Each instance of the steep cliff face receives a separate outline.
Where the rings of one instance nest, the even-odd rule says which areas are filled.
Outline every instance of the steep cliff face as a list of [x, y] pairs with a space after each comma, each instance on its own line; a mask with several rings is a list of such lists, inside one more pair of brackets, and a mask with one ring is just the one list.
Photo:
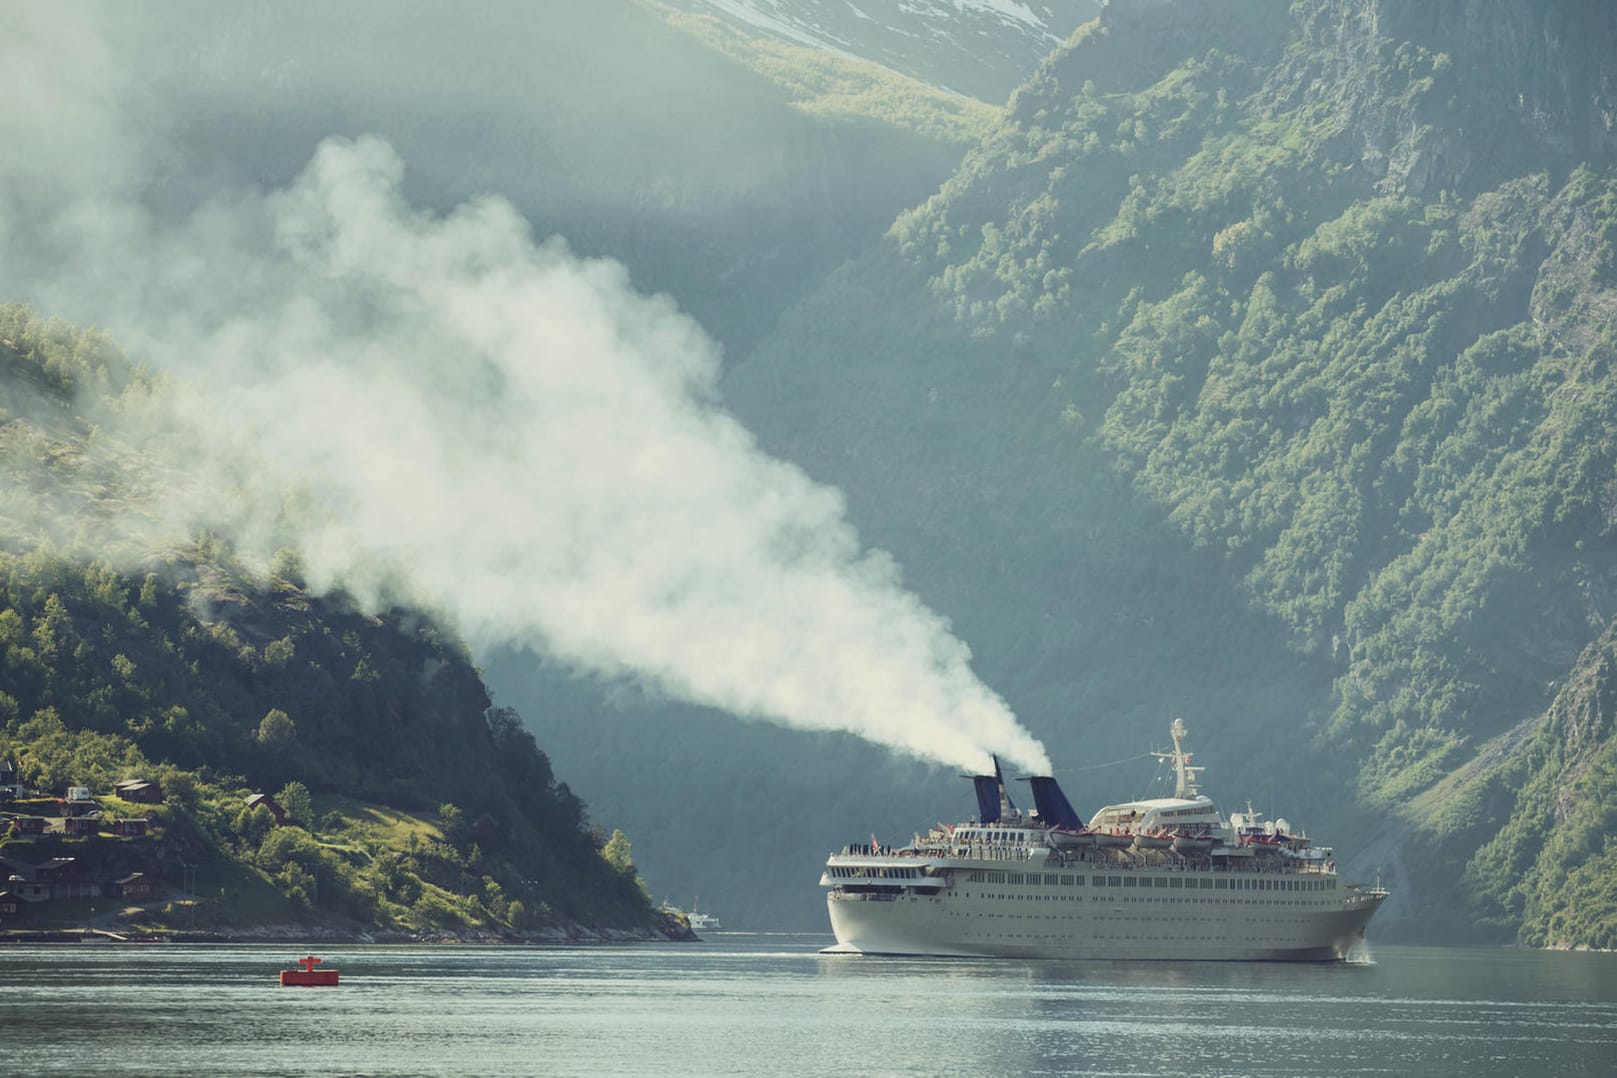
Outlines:
[[1388, 0], [1331, 0], [1297, 7], [1299, 33], [1268, 89], [1275, 102], [1321, 117], [1331, 152], [1368, 170], [1386, 191], [1417, 195], [1484, 190], [1529, 163], [1564, 171], [1577, 162], [1609, 161], [1617, 150], [1617, 77], [1609, 60], [1617, 51], [1617, 8], [1584, 0], [1536, 3], [1525, 0], [1449, 0], [1411, 5]]
[[1379, 0], [1372, 6], [1375, 20], [1392, 40], [1406, 39], [1450, 55], [1474, 117], [1480, 120], [1509, 114], [1522, 125], [1522, 132], [1546, 151], [1584, 161], [1608, 161], [1617, 149], [1617, 73], [1611, 62], [1617, 51], [1617, 8], [1600, 0], [1452, 0], [1415, 4]]

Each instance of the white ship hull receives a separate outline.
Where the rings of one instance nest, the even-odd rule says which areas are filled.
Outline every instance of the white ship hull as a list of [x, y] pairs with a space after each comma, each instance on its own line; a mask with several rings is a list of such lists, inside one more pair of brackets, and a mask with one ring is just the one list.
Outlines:
[[[1362, 942], [1365, 926], [1385, 895], [1339, 887], [1333, 875], [1306, 880], [1241, 872], [1190, 872], [1143, 869], [1123, 874], [1090, 864], [1081, 872], [1001, 874], [1038, 882], [968, 882], [966, 869], [947, 874], [958, 882], [933, 894], [829, 892], [828, 910], [839, 953], [1073, 959], [1339, 961]], [[1136, 886], [1092, 886], [1093, 878], [1128, 880]], [[1276, 889], [1238, 888], [1235, 883], [1270, 884]], [[1308, 889], [1278, 889], [1293, 882], [1316, 884]], [[1084, 884], [1043, 882], [1047, 878], [1066, 881], [1082, 875]], [[1204, 891], [1202, 880], [1215, 884]]]
[[1104, 960], [1341, 961], [1362, 943], [1367, 922], [1387, 896], [1386, 890], [1339, 882], [1329, 849], [1317, 846], [1282, 819], [1263, 824], [1255, 809], [1224, 819], [1211, 799], [1198, 791], [1182, 719], [1171, 724], [1174, 750], [1154, 754], [1175, 764], [1175, 796], [1107, 804], [1084, 824], [1053, 776], [1029, 776], [1036, 811], [1026, 814], [1011, 802], [997, 758], [993, 774], [973, 776], [980, 818], [952, 826], [940, 824], [902, 849], [854, 843], [831, 855], [822, 876], [837, 953]]

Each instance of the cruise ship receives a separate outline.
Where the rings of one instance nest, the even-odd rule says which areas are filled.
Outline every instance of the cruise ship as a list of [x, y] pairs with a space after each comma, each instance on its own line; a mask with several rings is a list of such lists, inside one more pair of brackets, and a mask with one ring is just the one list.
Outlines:
[[1198, 769], [1184, 747], [1186, 724], [1176, 718], [1171, 727], [1173, 751], [1154, 754], [1174, 764], [1175, 796], [1107, 805], [1084, 824], [1053, 777], [1028, 778], [1035, 809], [1026, 813], [1015, 806], [995, 759], [995, 774], [974, 777], [980, 815], [969, 823], [936, 826], [901, 848], [855, 843], [829, 856], [822, 878], [836, 944], [822, 953], [1078, 959], [1343, 961], [1363, 942], [1366, 924], [1388, 895], [1382, 887], [1339, 879], [1331, 849], [1316, 845], [1282, 819], [1265, 822], [1252, 808], [1226, 816], [1197, 786]]

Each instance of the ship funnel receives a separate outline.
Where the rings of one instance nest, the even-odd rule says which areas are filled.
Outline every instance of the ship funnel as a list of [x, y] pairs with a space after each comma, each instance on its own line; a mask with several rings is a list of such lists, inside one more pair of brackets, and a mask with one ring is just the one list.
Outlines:
[[979, 809], [979, 822], [986, 824], [997, 822], [1000, 818], [1000, 797], [997, 778], [993, 775], [979, 775], [973, 777]]
[[983, 823], [994, 823], [1008, 815], [1016, 813], [1017, 809], [1005, 787], [1002, 771], [998, 758], [993, 756], [994, 774], [972, 776], [979, 806], [979, 820]]
[[1035, 776], [1027, 779], [1031, 786], [1037, 812], [1041, 820], [1046, 824], [1065, 829], [1080, 830], [1083, 824], [1058, 783], [1052, 776]]

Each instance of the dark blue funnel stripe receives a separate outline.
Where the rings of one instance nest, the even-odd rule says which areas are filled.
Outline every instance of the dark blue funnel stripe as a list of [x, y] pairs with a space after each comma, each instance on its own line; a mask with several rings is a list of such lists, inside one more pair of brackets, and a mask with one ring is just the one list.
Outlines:
[[998, 777], [993, 775], [980, 775], [973, 777], [979, 808], [979, 823], [996, 823], [1000, 818], [1000, 783]]
[[[1035, 776], [1028, 779], [1031, 785], [1036, 809], [1041, 820], [1050, 825], [1073, 830], [1081, 829], [1083, 825], [1058, 783], [1052, 776]], [[982, 796], [979, 785], [979, 801]]]

